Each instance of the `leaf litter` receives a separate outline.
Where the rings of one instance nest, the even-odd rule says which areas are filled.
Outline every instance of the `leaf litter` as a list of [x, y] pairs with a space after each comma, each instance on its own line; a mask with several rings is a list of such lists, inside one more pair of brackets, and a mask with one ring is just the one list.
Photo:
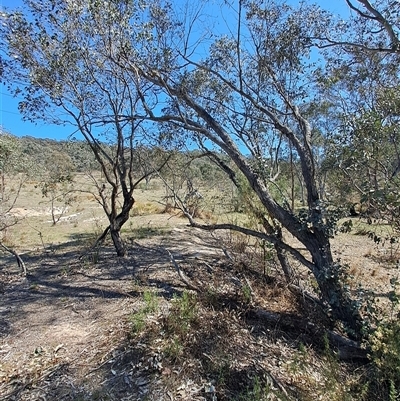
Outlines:
[[[31, 274], [26, 278], [19, 277], [13, 264], [7, 264], [0, 274], [1, 299], [0, 304], [0, 400], [231, 400], [254, 396], [258, 385], [263, 388], [265, 399], [299, 399], [303, 393], [311, 399], [324, 399], [324, 362], [321, 336], [323, 319], [315, 307], [296, 294], [271, 271], [266, 276], [264, 266], [249, 267], [245, 264], [247, 256], [243, 254], [234, 260], [227, 258], [219, 239], [199, 231], [179, 228], [165, 237], [150, 238], [131, 243], [128, 259], [116, 259], [111, 247], [104, 249], [96, 264], [78, 262], [78, 248], [46, 255], [32, 254], [28, 259]], [[144, 328], [133, 331], [132, 320], [144, 309], [143, 293], [151, 291], [159, 299], [158, 310], [143, 316]], [[193, 295], [187, 299], [197, 311], [194, 317], [184, 308], [182, 296], [185, 292]], [[358, 363], [350, 363], [339, 366], [338, 373], [344, 378]], [[169, 254], [193, 286], [191, 290], [179, 276]], [[260, 310], [275, 318], [264, 320]], [[300, 322], [314, 322], [311, 330]], [[340, 248], [341, 257], [346, 258], [346, 249]], [[201, 288], [200, 294], [192, 289]]]

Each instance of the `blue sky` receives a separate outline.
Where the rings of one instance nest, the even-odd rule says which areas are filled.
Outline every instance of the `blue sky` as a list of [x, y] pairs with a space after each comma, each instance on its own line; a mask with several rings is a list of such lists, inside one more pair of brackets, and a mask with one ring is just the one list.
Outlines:
[[[0, 126], [6, 131], [17, 136], [31, 136], [39, 138], [66, 139], [74, 132], [74, 127], [64, 127], [53, 125], [44, 124], [42, 121], [35, 124], [23, 120], [18, 110], [18, 98], [14, 98], [7, 90], [5, 86], [1, 84], [0, 89]], [[13, 9], [23, 4], [22, 0], [0, 0], [1, 8], [5, 7], [11, 9]]]
[[[39, 122], [35, 124], [23, 120], [18, 110], [18, 98], [14, 98], [9, 92], [8, 94], [6, 87], [2, 85], [0, 88], [0, 126], [6, 131], [18, 136], [24, 136], [26, 135], [41, 138], [50, 138], [59, 140], [66, 139], [74, 133], [74, 127], [70, 126], [65, 127], [46, 124]], [[322, 8], [327, 9], [335, 13], [347, 13], [348, 9], [345, 0], [314, 0], [315, 3], [319, 4]], [[0, 0], [1, 6], [11, 9], [18, 7], [22, 4], [22, 0]], [[295, 5], [298, 1], [293, 0], [289, 1]]]

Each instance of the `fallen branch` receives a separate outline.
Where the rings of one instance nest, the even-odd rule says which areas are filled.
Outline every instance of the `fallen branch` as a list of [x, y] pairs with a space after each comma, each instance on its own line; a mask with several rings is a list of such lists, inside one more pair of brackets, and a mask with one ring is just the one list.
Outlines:
[[102, 244], [104, 242], [105, 238], [110, 230], [110, 226], [108, 226], [101, 235], [96, 241], [87, 251], [80, 255], [78, 259], [80, 260]]
[[347, 338], [333, 331], [328, 330], [327, 335], [330, 343], [336, 347], [338, 351], [338, 358], [341, 360], [352, 360], [356, 359], [361, 360], [368, 360], [368, 353], [366, 349], [362, 348], [359, 343], [353, 340]]
[[0, 242], [0, 247], [4, 249], [6, 251], [10, 253], [16, 258], [18, 265], [22, 270], [22, 272], [26, 277], [27, 273], [27, 270], [25, 265], [22, 259], [18, 254], [17, 252], [7, 247], [7, 246]]
[[171, 263], [173, 264], [180, 278], [184, 283], [187, 287], [197, 292], [200, 292], [200, 289], [196, 286], [190, 282], [190, 280], [184, 273], [180, 268], [174, 257], [170, 251], [166, 249], [165, 250], [168, 254], [170, 258]]
[[[295, 326], [299, 331], [300, 329], [311, 332], [315, 335], [316, 333], [321, 332], [321, 337], [325, 332], [332, 347], [337, 350], [337, 357], [341, 360], [358, 360], [367, 361], [367, 350], [361, 347], [360, 343], [349, 339], [331, 330], [323, 330], [315, 324], [311, 322], [304, 323], [298, 319], [294, 322], [287, 322], [288, 318], [284, 315], [274, 312], [267, 311], [263, 309], [252, 309], [249, 313], [258, 319], [266, 321], [275, 325], [280, 324], [285, 325], [285, 321], [286, 319], [286, 324], [292, 327]], [[289, 317], [289, 319], [293, 319], [293, 317]]]

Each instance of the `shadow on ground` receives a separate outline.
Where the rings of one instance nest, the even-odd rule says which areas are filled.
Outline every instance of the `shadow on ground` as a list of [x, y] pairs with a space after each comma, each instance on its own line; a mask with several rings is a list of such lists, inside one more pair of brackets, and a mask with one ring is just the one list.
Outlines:
[[[23, 376], [10, 373], [0, 387], [0, 400], [54, 399], [68, 401], [123, 400], [238, 400], [257, 399], [256, 391], [268, 391], [274, 396], [288, 400], [303, 399], [299, 391], [288, 382], [282, 368], [282, 361], [292, 358], [303, 345], [322, 355], [325, 351], [323, 338], [327, 323], [316, 306], [292, 292], [278, 279], [262, 274], [260, 269], [242, 271], [243, 267], [225, 258], [219, 244], [212, 238], [194, 237], [191, 242], [184, 230], [175, 235], [141, 243], [130, 241], [128, 258], [116, 258], [109, 244], [99, 250], [98, 258], [79, 260], [75, 241], [55, 247], [52, 253], [25, 255], [29, 271], [27, 278], [16, 276], [17, 270], [3, 261], [0, 308], [1, 340], [10, 356], [13, 338], [34, 323], [33, 318], [35, 311], [41, 311], [42, 317], [36, 324], [51, 331], [63, 317], [73, 329], [75, 323], [84, 328], [97, 324], [102, 325], [78, 342], [70, 358], [57, 357], [57, 350], [45, 366], [36, 365], [36, 370], [25, 372]], [[187, 290], [170, 263], [168, 251], [172, 254], [185, 274], [204, 290], [195, 295], [188, 307], [182, 300]], [[159, 304], [158, 310], [149, 312], [143, 309], [143, 294], [146, 290], [155, 293]], [[144, 327], [133, 331], [132, 319], [144, 319]], [[40, 360], [34, 356], [30, 356], [29, 363]], [[351, 361], [349, 368], [354, 369], [355, 364]], [[31, 349], [35, 342], [25, 345]], [[272, 300], [277, 301], [272, 309]]]

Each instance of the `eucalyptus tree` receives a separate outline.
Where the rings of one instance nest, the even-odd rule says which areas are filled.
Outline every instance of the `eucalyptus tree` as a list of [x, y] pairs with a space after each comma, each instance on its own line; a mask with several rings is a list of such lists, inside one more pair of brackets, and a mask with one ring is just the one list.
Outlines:
[[28, 173], [32, 171], [32, 165], [22, 152], [19, 139], [0, 128], [0, 234], [5, 235], [8, 228], [18, 223], [18, 218], [11, 212], [17, 201], [23, 184], [29, 176]]
[[[235, 230], [273, 243], [282, 256], [281, 262], [285, 265], [289, 253], [311, 271], [318, 284], [321, 297], [333, 318], [341, 320], [352, 329], [355, 336], [360, 335], [360, 317], [340, 280], [341, 268], [334, 260], [329, 241], [334, 231], [334, 223], [320, 197], [316, 177], [316, 164], [313, 149], [313, 128], [302, 113], [302, 106], [313, 98], [313, 74], [315, 67], [311, 59], [312, 44], [311, 31], [319, 33], [324, 27], [324, 16], [319, 9], [303, 4], [297, 10], [281, 2], [267, 1], [241, 1], [236, 9], [228, 7], [220, 10], [220, 15], [230, 15], [229, 29], [220, 36], [211, 31], [207, 34], [207, 27], [212, 26], [212, 20], [201, 26], [203, 20], [197, 11], [193, 20], [175, 21], [171, 12], [161, 6], [151, 15], [154, 29], [149, 41], [159, 57], [149, 60], [127, 51], [112, 61], [151, 83], [162, 93], [152, 97], [143, 96], [144, 107], [150, 119], [174, 127], [174, 132], [190, 132], [203, 148], [214, 148], [228, 156], [245, 177], [263, 209], [259, 216], [260, 226], [251, 229], [233, 224], [219, 224], [208, 226], [199, 223], [185, 210], [192, 226], [210, 230], [219, 229]], [[284, 197], [284, 187], [280, 187], [271, 168], [271, 151], [291, 151], [299, 164], [306, 195], [306, 209], [299, 214]], [[304, 246], [309, 255], [302, 253], [286, 239], [284, 233], [289, 233]], [[158, 99], [169, 100], [168, 108], [154, 108]], [[190, 37], [191, 32], [202, 32], [203, 36]]]
[[344, 198], [349, 202], [361, 202], [377, 217], [382, 211], [382, 217], [389, 218], [395, 223], [395, 215], [391, 215], [392, 208], [399, 202], [399, 186], [398, 167], [400, 163], [399, 99], [398, 94], [398, 79], [394, 76], [390, 76], [391, 86], [382, 85], [383, 77], [375, 82], [374, 78], [358, 82], [358, 89], [345, 89], [349, 77], [348, 73], [340, 74], [335, 71], [336, 81], [333, 85], [325, 80], [322, 85], [325, 96], [336, 100], [336, 104], [331, 106], [331, 112], [335, 114], [336, 126], [330, 133], [326, 151], [327, 157], [325, 161], [333, 170], [336, 180], [330, 182], [332, 191], [338, 187], [345, 189]]
[[344, 0], [348, 6], [350, 11], [350, 16], [346, 20], [339, 16], [339, 19], [331, 18], [325, 21], [326, 23], [324, 31], [317, 32], [315, 38], [321, 41], [317, 44], [322, 48], [335, 47], [339, 46], [346, 49], [356, 49], [364, 51], [391, 54], [400, 53], [399, 19], [400, 5], [397, 1], [387, 0]]
[[325, 67], [318, 72], [321, 94], [329, 104], [330, 113], [335, 115], [336, 128], [331, 131], [330, 159], [335, 161], [333, 165], [342, 172], [341, 180], [356, 193], [356, 197], [370, 206], [377, 216], [380, 212], [395, 225], [399, 225], [398, 207], [400, 200], [398, 171], [400, 165], [399, 132], [398, 125], [400, 116], [398, 90], [400, 83], [399, 65], [400, 51], [399, 43], [400, 13], [400, 6], [397, 2], [360, 0], [355, 1], [346, 0], [352, 13], [350, 20], [346, 22], [333, 20], [327, 25], [326, 30], [315, 37], [317, 45], [325, 51]]
[[[144, 177], [134, 176], [133, 142], [142, 140], [146, 129], [141, 118], [131, 117], [139, 114], [141, 96], [148, 90], [149, 84], [143, 83], [140, 78], [116, 66], [110, 59], [115, 59], [125, 46], [127, 39], [140, 41], [139, 33], [145, 35], [146, 31], [141, 22], [136, 19], [138, 6], [135, 2], [125, 1], [98, 2], [85, 0], [69, 1], [47, 0], [39, 2], [26, 0], [24, 10], [4, 11], [2, 15], [1, 40], [2, 53], [1, 66], [2, 79], [8, 84], [10, 91], [22, 97], [19, 107], [25, 118], [34, 121], [42, 120], [58, 124], [70, 124], [73, 131], [81, 134], [88, 144], [101, 170], [101, 176], [91, 175], [96, 190], [95, 197], [103, 208], [109, 223], [99, 240], [110, 234], [118, 256], [124, 256], [127, 252], [120, 234], [122, 227], [129, 217], [129, 213], [135, 201], [133, 197], [134, 190]], [[135, 33], [135, 25], [140, 23], [140, 32]]]
[[46, 200], [50, 207], [50, 211], [53, 225], [56, 225], [66, 213], [71, 205], [76, 199], [76, 195], [74, 181], [74, 167], [71, 158], [65, 153], [55, 151], [50, 153], [46, 159], [42, 163], [42, 171], [39, 175], [40, 182], [37, 186], [41, 189], [42, 195]]

